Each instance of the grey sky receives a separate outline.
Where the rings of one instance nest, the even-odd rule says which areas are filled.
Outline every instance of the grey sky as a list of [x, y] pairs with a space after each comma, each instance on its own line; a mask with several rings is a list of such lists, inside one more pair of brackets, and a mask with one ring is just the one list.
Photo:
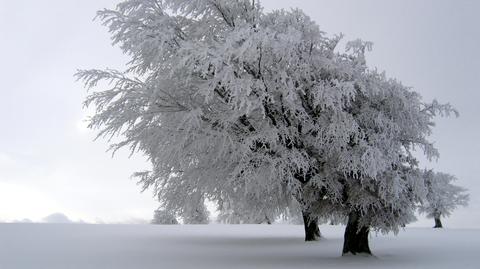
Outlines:
[[[122, 152], [114, 159], [106, 152], [107, 144], [104, 140], [92, 141], [94, 134], [81, 122], [87, 112], [81, 109], [86, 90], [72, 78], [77, 69], [114, 67], [119, 69], [127, 59], [118, 48], [111, 47], [108, 32], [98, 21], [92, 22], [96, 10], [115, 5], [115, 0], [53, 0], [45, 1], [23, 0], [14, 1], [0, 0], [0, 121], [2, 125], [0, 132], [0, 220], [30, 219], [39, 220], [53, 212], [61, 212], [74, 220], [118, 222], [149, 218], [157, 205], [150, 192], [139, 194], [140, 189], [129, 177], [135, 171], [147, 167], [141, 157], [128, 158], [128, 153]], [[480, 1], [457, 1], [419, 0], [398, 1], [316, 0], [262, 0], [266, 9], [300, 7], [317, 22], [322, 30], [330, 34], [344, 32], [346, 40], [360, 38], [374, 42], [374, 48], [367, 58], [371, 66], [375, 66], [420, 92], [427, 101], [436, 98], [442, 102], [450, 102], [460, 110], [461, 117], [457, 119], [439, 119], [433, 138], [442, 155], [438, 162], [421, 164], [458, 176], [458, 183], [470, 189], [471, 201], [469, 208], [458, 210], [445, 224], [451, 227], [480, 227], [480, 185], [476, 178], [480, 173], [478, 154], [480, 147], [479, 105], [480, 93], [477, 87], [480, 76]], [[421, 220], [418, 225], [430, 225], [429, 221]]]

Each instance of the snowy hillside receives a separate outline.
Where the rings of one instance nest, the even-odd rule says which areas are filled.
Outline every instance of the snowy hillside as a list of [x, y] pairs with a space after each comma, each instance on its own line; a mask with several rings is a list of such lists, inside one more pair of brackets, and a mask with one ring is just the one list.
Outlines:
[[452, 229], [436, 230], [428, 228], [408, 228], [397, 236], [371, 236], [371, 247], [376, 257], [341, 257], [342, 237], [343, 227], [325, 225], [320, 227], [325, 238], [319, 242], [309, 243], [303, 242], [303, 226], [281, 225], [202, 225], [197, 226], [113, 225], [61, 224], [0, 224], [0, 269], [32, 268], [39, 269], [96, 268], [100, 269], [112, 268], [116, 269], [133, 268], [137, 269], [150, 268], [397, 268], [478, 268], [478, 254], [480, 250], [480, 230], [456, 230]]

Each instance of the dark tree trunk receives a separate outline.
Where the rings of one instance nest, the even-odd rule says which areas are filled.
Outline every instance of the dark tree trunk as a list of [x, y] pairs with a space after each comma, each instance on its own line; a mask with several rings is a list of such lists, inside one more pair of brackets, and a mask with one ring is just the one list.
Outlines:
[[435, 210], [433, 216], [434, 216], [435, 226], [432, 228], [443, 228], [440, 218], [441, 216], [441, 212], [439, 210]]
[[440, 218], [441, 217], [436, 217], [434, 218], [435, 222], [435, 226], [432, 228], [443, 228]]
[[343, 255], [348, 254], [346, 253], [351, 253], [355, 255], [359, 253], [372, 255], [370, 250], [368, 238], [369, 234], [369, 227], [363, 226], [359, 228], [359, 212], [351, 212], [349, 215], [348, 222], [345, 230], [343, 251]]
[[305, 234], [305, 241], [317, 241], [320, 239], [321, 235], [318, 225], [318, 217], [313, 217], [310, 213], [306, 212], [302, 212], [304, 224]]

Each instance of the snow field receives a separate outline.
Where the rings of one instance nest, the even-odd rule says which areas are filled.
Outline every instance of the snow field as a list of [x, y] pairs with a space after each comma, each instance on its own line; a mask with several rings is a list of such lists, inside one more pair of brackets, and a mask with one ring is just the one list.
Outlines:
[[303, 241], [303, 226], [292, 225], [121, 225], [56, 224], [0, 224], [0, 269], [7, 269], [58, 269], [80, 268], [85, 269], [106, 269], [189, 268], [361, 268], [478, 268], [477, 260], [480, 249], [480, 230], [466, 230], [419, 228], [408, 228], [397, 236], [373, 234], [370, 241], [374, 257], [354, 256], [341, 257], [344, 227], [325, 225], [320, 227], [324, 237], [321, 241], [308, 243]]

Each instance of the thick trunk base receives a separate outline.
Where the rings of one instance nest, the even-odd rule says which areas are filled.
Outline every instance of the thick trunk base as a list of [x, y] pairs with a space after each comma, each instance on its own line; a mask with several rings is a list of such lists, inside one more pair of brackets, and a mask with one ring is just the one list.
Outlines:
[[351, 212], [349, 216], [347, 225], [345, 231], [344, 239], [344, 243], [342, 255], [345, 255], [350, 253], [354, 255], [359, 254], [366, 254], [371, 255], [371, 251], [369, 247], [369, 243], [368, 239], [369, 235], [369, 227], [359, 227], [359, 214], [355, 212]]
[[304, 224], [305, 234], [305, 241], [317, 241], [321, 238], [321, 234], [318, 225], [318, 217], [312, 217], [311, 214], [310, 214], [306, 212], [302, 212]]
[[443, 228], [440, 218], [434, 218], [435, 222], [435, 226], [432, 228]]

